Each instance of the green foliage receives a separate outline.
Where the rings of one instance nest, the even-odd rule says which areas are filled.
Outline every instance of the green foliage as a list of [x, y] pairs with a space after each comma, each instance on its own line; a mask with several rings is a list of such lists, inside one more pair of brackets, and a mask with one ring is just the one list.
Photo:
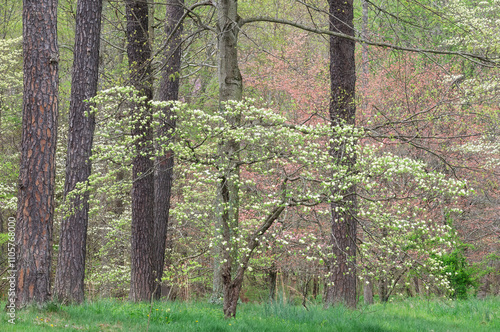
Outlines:
[[[441, 2], [429, 0], [424, 0], [416, 2], [410, 1], [391, 1], [371, 0], [369, 3], [369, 33], [373, 35], [378, 34], [383, 37], [384, 41], [396, 44], [417, 45], [425, 47], [432, 47], [442, 41], [447, 36], [444, 33], [446, 25], [451, 25]], [[358, 2], [358, 14], [360, 6]]]
[[[439, 273], [443, 263], [431, 255], [450, 251], [455, 244], [450, 227], [435, 219], [429, 206], [439, 206], [445, 202], [450, 210], [459, 213], [454, 204], [458, 198], [469, 194], [464, 182], [447, 178], [445, 174], [429, 170], [425, 162], [385, 152], [383, 144], [354, 147], [357, 140], [363, 139], [364, 132], [345, 125], [334, 128], [327, 124], [294, 125], [285, 117], [269, 109], [259, 109], [246, 102], [233, 102], [226, 105], [224, 116], [215, 111], [195, 109], [180, 103], [169, 104], [177, 122], [173, 140], [163, 137], [155, 137], [158, 155], [164, 149], [174, 150], [179, 176], [177, 191], [181, 195], [171, 210], [171, 232], [182, 228], [185, 235], [201, 234], [204, 240], [198, 239], [199, 246], [193, 247], [187, 239], [181, 239], [176, 245], [186, 248], [172, 256], [178, 262], [165, 275], [166, 279], [182, 288], [188, 288], [187, 270], [194, 277], [206, 267], [196, 262], [184, 262], [182, 257], [203, 251], [221, 241], [221, 230], [214, 227], [217, 212], [213, 203], [217, 181], [235, 172], [234, 165], [239, 164], [241, 173], [236, 183], [240, 186], [239, 210], [242, 217], [239, 226], [239, 234], [229, 242], [221, 242], [225, 249], [238, 248], [238, 260], [255, 254], [248, 249], [249, 238], [274, 207], [284, 205], [289, 215], [295, 211], [302, 214], [330, 215], [327, 203], [343, 201], [338, 192], [357, 184], [359, 196], [359, 217], [369, 234], [359, 247], [365, 273], [374, 278], [386, 278], [391, 290], [405, 274], [418, 273], [428, 287], [433, 285], [446, 291], [449, 287], [449, 280]], [[103, 92], [95, 98], [97, 117], [101, 125], [97, 129], [93, 157], [94, 173], [89, 180], [89, 185], [78, 190], [89, 190], [92, 210], [102, 215], [103, 202], [113, 200], [120, 193], [128, 195], [131, 185], [130, 176], [119, 182], [115, 181], [117, 169], [130, 171], [130, 162], [135, 153], [135, 138], [128, 134], [146, 108], [140, 107], [132, 112], [123, 106], [137, 98], [132, 88], [118, 87]], [[279, 229], [275, 228], [268, 234], [258, 234], [258, 241], [263, 245], [254, 250], [259, 259], [251, 264], [264, 265], [271, 263], [263, 257], [288, 251], [288, 256], [307, 260], [308, 270], [316, 268], [332, 256], [324, 241], [319, 241], [313, 234], [300, 236], [289, 234], [277, 238]], [[125, 231], [130, 219], [130, 214], [123, 214], [120, 226], [110, 220], [102, 229], [106, 234], [99, 257], [109, 257], [107, 248], [115, 250], [114, 240], [128, 238]], [[338, 146], [345, 145], [347, 155], [358, 153], [356, 172], [350, 172], [345, 165], [332, 163], [329, 149], [331, 142]], [[147, 110], [151, 112], [153, 128], [160, 126], [165, 103], [152, 102]], [[99, 265], [90, 279], [99, 283], [98, 279], [109, 275], [110, 271], [103, 271], [104, 267], [117, 266], [125, 267], [125, 262], [111, 261]], [[220, 146], [231, 140], [239, 141], [241, 151], [236, 155], [228, 155], [220, 152]], [[287, 225], [288, 216], [277, 221], [282, 225]], [[112, 279], [124, 275], [125, 270], [119, 270]], [[230, 123], [230, 118], [239, 118], [238, 124]], [[120, 230], [118, 237], [114, 235], [114, 230]], [[296, 242], [292, 251], [290, 241]], [[203, 284], [203, 277], [196, 281]], [[109, 167], [110, 163], [121, 167]]]
[[468, 295], [468, 291], [471, 287], [477, 289], [478, 285], [477, 278], [478, 280], [478, 273], [477, 269], [470, 265], [464, 255], [464, 250], [469, 246], [461, 245], [449, 253], [446, 253], [439, 256], [434, 255], [434, 257], [442, 263], [441, 275], [448, 279], [452, 291], [450, 295], [453, 299], [467, 299]]
[[23, 79], [22, 72], [22, 62], [20, 61], [22, 58], [22, 37], [11, 39], [0, 39], [0, 73], [1, 77], [0, 84], [0, 89], [3, 93], [2, 98], [4, 97], [4, 93], [8, 91], [7, 95], [12, 95], [14, 91], [18, 91], [22, 86]]
[[22, 38], [17, 38], [13, 39], [0, 39], [0, 203], [0, 208], [13, 213], [17, 207], [17, 186], [19, 158], [18, 147], [16, 143], [20, 135], [22, 103], [22, 88], [23, 84], [22, 67]]
[[452, 37], [444, 42], [445, 44], [476, 52], [480, 49], [489, 55], [498, 56], [500, 49], [500, 45], [498, 19], [499, 18], [497, 9], [500, 4], [499, 0], [474, 1], [452, 0], [447, 2], [444, 13], [446, 18], [454, 24], [445, 24], [445, 31], [449, 33]]
[[360, 201], [359, 217], [366, 234], [359, 247], [361, 262], [365, 275], [375, 279], [386, 279], [389, 295], [394, 291], [399, 281], [410, 274], [417, 274], [424, 281], [427, 289], [434, 287], [446, 292], [450, 290], [449, 280], [439, 272], [443, 269], [443, 262], [437, 259], [456, 246], [456, 238], [450, 226], [444, 221], [435, 219], [431, 206], [441, 206], [445, 201], [454, 214], [461, 213], [456, 207], [458, 197], [471, 194], [465, 187], [465, 182], [449, 179], [442, 173], [435, 171], [428, 171], [426, 163], [406, 157], [400, 157], [387, 152], [377, 151], [375, 147], [365, 147], [359, 163], [368, 171], [362, 185], [358, 187], [360, 195], [367, 198]]
[[183, 303], [179, 302], [156, 302], [151, 306], [147, 303], [133, 303], [108, 300], [102, 300], [81, 305], [39, 309], [32, 307], [26, 310], [17, 312], [18, 319], [16, 325], [8, 324], [6, 315], [1, 316], [2, 331], [43, 331], [47, 330], [124, 331], [251, 331], [329, 332], [334, 331], [493, 331], [500, 330], [500, 300], [496, 298], [488, 298], [483, 301], [474, 300], [460, 301], [427, 301], [420, 299], [412, 299], [379, 305], [364, 307], [360, 310], [350, 310], [342, 306], [326, 309], [321, 305], [308, 305], [307, 311], [304, 307], [278, 303], [272, 305], [244, 304], [240, 305], [235, 319], [225, 319], [219, 307], [202, 302]]
[[[360, 246], [359, 266], [372, 278], [385, 278], [394, 290], [398, 282], [416, 274], [428, 286], [451, 290], [453, 297], [462, 298], [476, 285], [478, 270], [468, 265], [463, 250], [437, 212], [443, 206], [455, 208], [457, 198], [469, 195], [463, 182], [455, 181], [408, 153], [385, 153], [387, 146], [368, 146], [363, 132], [347, 127], [339, 127], [332, 132], [329, 124], [314, 126], [315, 118], [301, 126], [297, 110], [324, 115], [328, 98], [324, 82], [328, 80], [326, 43], [281, 25], [269, 29], [260, 24], [244, 25], [238, 47], [247, 94], [260, 98], [263, 105], [276, 105], [275, 109], [259, 109], [247, 103], [228, 104], [226, 117], [218, 113], [218, 83], [214, 65], [216, 52], [210, 30], [186, 39], [180, 95], [190, 104], [173, 104], [178, 127], [173, 140], [158, 136], [154, 140], [160, 154], [170, 148], [177, 155], [169, 234], [178, 235], [170, 258], [173, 263], [165, 274], [165, 280], [187, 290], [194, 282], [206, 286], [211, 267], [209, 261], [221, 230], [214, 227], [217, 213], [214, 202], [217, 181], [234, 173], [234, 163], [239, 163], [238, 179], [232, 179], [240, 188], [241, 229], [230, 245], [239, 249], [239, 258], [245, 257], [248, 238], [271, 209], [281, 204], [287, 208], [270, 233], [260, 237], [253, 268], [261, 279], [270, 265], [287, 258], [302, 265], [293, 271], [320, 275], [332, 257], [328, 237], [321, 238], [318, 229], [330, 222], [329, 202], [342, 200], [339, 191], [356, 185], [359, 198], [359, 219], [365, 233]], [[87, 184], [80, 184], [75, 193], [90, 192], [91, 213], [86, 284], [91, 295], [125, 295], [129, 286], [131, 160], [135, 153], [135, 138], [129, 134], [137, 122], [145, 108], [130, 109], [129, 104], [136, 97], [129, 88], [111, 88], [96, 98], [97, 116], [92, 176]], [[496, 56], [499, 50], [498, 13], [499, 0], [476, 1], [462, 0], [438, 1], [424, 0], [419, 2], [397, 1], [370, 1], [369, 38], [414, 47], [444, 47]], [[0, 39], [0, 208], [8, 213], [16, 211], [22, 91], [22, 40]], [[481, 69], [469, 63], [470, 69], [455, 77], [453, 70], [441, 83], [468, 92], [459, 105], [487, 118], [491, 134], [449, 150], [485, 158], [482, 167], [493, 171], [498, 168], [499, 143], [496, 132], [498, 127], [498, 69]], [[59, 2], [60, 86], [60, 119], [58, 129], [57, 181], [55, 235], [60, 217], [70, 213], [61, 201], [64, 178], [65, 150], [72, 50], [76, 1], [64, 0]], [[105, 2], [100, 87], [105, 88], [126, 84], [128, 69], [125, 53], [126, 40], [123, 24], [123, 3]], [[242, 18], [261, 15], [294, 20], [326, 29], [326, 2], [308, 1], [306, 11], [303, 2], [240, 0], [239, 9]], [[265, 307], [270, 329], [297, 329], [310, 318], [299, 307]], [[7, 0], [0, 8], [4, 22], [0, 24], [4, 37], [21, 31], [21, 4]], [[355, 172], [331, 163], [329, 148], [331, 143], [348, 146], [347, 151], [358, 156]], [[429, 71], [426, 53], [420, 60], [406, 59], [391, 51], [381, 63], [398, 66], [405, 62], [425, 72]], [[224, 156], [219, 149], [229, 139], [241, 143], [240, 155]], [[112, 314], [138, 319], [144, 315], [146, 307], [126, 307]], [[154, 128], [159, 126], [165, 104], [152, 103], [151, 108]], [[206, 319], [216, 321], [206, 329], [223, 330], [229, 327], [207, 309]], [[318, 313], [318, 320], [313, 320], [320, 328], [343, 329]], [[424, 105], [413, 90], [415, 83], [409, 80], [407, 103]], [[440, 113], [423, 120], [447, 127], [449, 119]], [[196, 17], [209, 21], [213, 8], [203, 6], [196, 9]], [[388, 104], [381, 108], [398, 115], [405, 106]], [[417, 93], [435, 101], [438, 97], [430, 88]], [[185, 20], [185, 32], [200, 28], [191, 20]], [[155, 45], [159, 50], [165, 41], [151, 33]], [[303, 76], [299, 80], [288, 79], [292, 68]], [[114, 303], [99, 306], [99, 313], [107, 314]], [[317, 218], [305, 227], [295, 220]], [[293, 321], [290, 325], [272, 320], [276, 317]], [[153, 22], [162, 22], [165, 17], [157, 12]], [[286, 45], [295, 45], [296, 52], [286, 53]], [[305, 83], [313, 93], [309, 96], [299, 83]], [[241, 126], [226, 120], [238, 116]], [[121, 329], [121, 324], [114, 323], [105, 329]], [[483, 109], [475, 109], [474, 103], [483, 102]], [[250, 63], [246, 71], [254, 76], [245, 74], [244, 62]], [[390, 132], [389, 139], [393, 144], [396, 135]], [[254, 63], [264, 63], [265, 72]], [[349, 315], [339, 308], [338, 316]], [[158, 59], [151, 59], [156, 71]], [[381, 91], [385, 84], [373, 84]], [[377, 75], [384, 78], [383, 71], [376, 70]], [[203, 52], [207, 54], [207, 60], [200, 59]], [[355, 16], [360, 17], [359, 2]], [[272, 64], [272, 58], [284, 60]], [[419, 75], [414, 81], [424, 81]]]
[[8, 242], [9, 238], [8, 233], [0, 233], [0, 246], [1, 246], [6, 243]]
[[15, 153], [16, 154], [6, 155], [0, 154], [0, 200], [2, 203], [0, 207], [9, 211], [15, 212], [17, 208], [17, 188], [16, 183], [18, 178], [18, 174], [19, 154]]
[[86, 270], [86, 282], [89, 286], [88, 295], [90, 298], [108, 296], [125, 297], [128, 293], [130, 286], [130, 258], [128, 253], [130, 245], [130, 221], [131, 219], [130, 210], [126, 210], [121, 216], [117, 216], [104, 204], [100, 206], [106, 213], [94, 218], [89, 226], [89, 236], [93, 241], [89, 243], [90, 250], [87, 257]]

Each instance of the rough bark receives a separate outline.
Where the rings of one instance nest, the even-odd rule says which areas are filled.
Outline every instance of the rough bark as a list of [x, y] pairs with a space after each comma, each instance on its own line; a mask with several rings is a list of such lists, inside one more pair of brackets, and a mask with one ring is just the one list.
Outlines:
[[17, 261], [16, 306], [20, 308], [32, 302], [43, 303], [50, 299], [50, 283], [55, 175], [55, 161], [58, 107], [58, 62], [57, 27], [57, 0], [23, 0], [23, 18], [24, 86], [21, 155], [16, 232], [16, 255]]
[[[238, 66], [237, 47], [239, 28], [238, 24], [239, 18], [237, 11], [237, 0], [219, 0], [217, 5], [218, 69], [220, 112], [224, 114], [224, 102], [231, 100], [242, 100], [242, 77]], [[236, 231], [238, 227], [239, 203], [239, 189], [237, 183], [239, 176], [239, 169], [234, 163], [237, 158], [237, 153], [240, 144], [234, 140], [226, 140], [219, 148], [219, 154], [222, 159], [221, 163], [225, 169], [224, 180], [219, 182], [217, 190], [218, 217], [217, 224], [218, 229], [228, 228], [229, 232], [221, 240], [232, 243], [231, 239], [237, 236]], [[223, 275], [225, 267], [221, 260], [226, 251], [221, 249], [221, 243], [215, 248], [213, 288], [211, 301], [216, 302], [225, 293]], [[236, 124], [240, 120], [236, 117], [228, 117], [229, 122]], [[237, 249], [233, 244], [230, 255], [235, 256]], [[237, 268], [233, 264], [231, 268], [234, 274]], [[223, 194], [224, 189], [228, 191], [227, 198]]]
[[[66, 176], [64, 195], [67, 199], [69, 193], [76, 188], [77, 183], [86, 183], [91, 172], [91, 163], [89, 159], [91, 155], [95, 122], [94, 116], [91, 112], [89, 103], [85, 102], [96, 95], [98, 80], [100, 37], [102, 4], [102, 0], [79, 0], [77, 5], [74, 56], [70, 105]], [[84, 284], [87, 230], [89, 205], [88, 200], [88, 194], [82, 194], [68, 200], [70, 216], [62, 220], [58, 259], [55, 282], [55, 295], [58, 301], [65, 303], [70, 302], [82, 303], [84, 299]]]
[[152, 75], [150, 62], [151, 54], [151, 46], [149, 42], [148, 28], [149, 24], [148, 2], [139, 0], [126, 0], [127, 29], [127, 52], [129, 63], [131, 85], [139, 91], [140, 95], [146, 97], [142, 105], [132, 105], [131, 110], [133, 116], [139, 120], [133, 128], [132, 133], [136, 140], [135, 146], [136, 150], [136, 155], [133, 160], [132, 216], [131, 257], [131, 284], [129, 297], [133, 301], [146, 301], [151, 299], [153, 288], [154, 279], [152, 267], [152, 236], [154, 217], [154, 180], [153, 171], [154, 163], [151, 159], [153, 148], [153, 133], [151, 125], [151, 115], [147, 103], [152, 100]]
[[[350, 307], [355, 307], [357, 302], [356, 291], [356, 269], [355, 265], [356, 249], [356, 220], [354, 216], [356, 211], [356, 204], [355, 187], [353, 186], [340, 192], [344, 198], [342, 202], [332, 204], [332, 244], [333, 260], [331, 264], [329, 281], [330, 285], [327, 292], [326, 305], [342, 303]], [[355, 83], [356, 79], [355, 70], [355, 41], [332, 36], [330, 36], [330, 68], [331, 90], [330, 117], [333, 126], [347, 124], [352, 126], [355, 122]], [[329, 0], [330, 9], [330, 31], [339, 32], [352, 36], [354, 35], [353, 22], [353, 0]], [[355, 162], [355, 156], [347, 156], [345, 144], [332, 146], [332, 152], [333, 162], [352, 168]], [[344, 211], [337, 212], [337, 208], [343, 207]]]
[[[153, 271], [156, 283], [154, 297], [158, 300], [161, 296], [161, 289], [160, 285], [165, 261], [165, 248], [169, 218], [170, 202], [172, 184], [173, 178], [174, 156], [172, 151], [164, 151], [161, 157], [157, 158], [157, 166], [155, 170], [155, 214], [153, 240]], [[181, 63], [181, 41], [182, 26], [178, 26], [184, 12], [183, 0], [168, 0], [166, 7], [166, 16], [167, 22], [165, 26], [165, 34], [167, 37], [172, 36], [168, 42], [165, 49], [165, 60], [159, 92], [159, 99], [162, 101], [169, 101], [178, 100], [179, 86], [179, 75]], [[165, 138], [168, 142], [172, 137], [175, 123], [170, 107], [163, 110], [166, 115], [162, 119], [162, 125], [158, 131], [158, 135]]]

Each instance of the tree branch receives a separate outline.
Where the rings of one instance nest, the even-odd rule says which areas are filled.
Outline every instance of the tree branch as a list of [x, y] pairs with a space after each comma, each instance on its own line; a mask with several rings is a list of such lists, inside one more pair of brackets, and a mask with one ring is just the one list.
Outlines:
[[337, 32], [327, 30], [312, 28], [302, 24], [282, 19], [267, 17], [255, 17], [253, 18], [241, 19], [239, 23], [240, 27], [246, 24], [250, 23], [267, 22], [291, 26], [303, 30], [318, 34], [328, 35], [351, 40], [363, 44], [379, 47], [403, 51], [421, 53], [426, 53], [446, 55], [453, 55], [462, 57], [468, 60], [479, 60], [481, 65], [492, 67], [499, 67], [499, 58], [490, 58], [486, 56], [466, 52], [441, 50], [420, 48], [405, 47], [383, 42], [377, 42]]

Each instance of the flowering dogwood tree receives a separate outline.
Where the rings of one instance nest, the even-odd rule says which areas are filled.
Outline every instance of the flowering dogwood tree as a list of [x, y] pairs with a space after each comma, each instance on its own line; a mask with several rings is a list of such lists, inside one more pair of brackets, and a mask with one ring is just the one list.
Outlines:
[[[263, 257], [277, 246], [282, 246], [284, 255], [297, 254], [312, 265], [324, 265], [334, 258], [328, 250], [315, 223], [309, 223], [307, 232], [296, 234], [280, 230], [292, 215], [313, 213], [328, 216], [327, 204], [342, 201], [340, 189], [356, 184], [359, 188], [360, 203], [359, 218], [368, 234], [358, 246], [363, 258], [360, 268], [377, 277], [387, 278], [391, 283], [411, 272], [434, 271], [440, 267], [428, 254], [444, 252], [453, 245], [449, 227], [427, 218], [428, 204], [435, 204], [445, 197], [456, 197], [466, 194], [463, 183], [457, 180], [447, 180], [443, 174], [426, 171], [424, 163], [381, 151], [381, 146], [356, 148], [354, 143], [364, 137], [363, 131], [349, 126], [334, 126], [319, 123], [296, 125], [270, 109], [261, 109], [251, 106], [251, 102], [228, 102], [225, 107], [232, 116], [241, 118], [239, 124], [235, 125], [216, 112], [193, 109], [184, 104], [176, 103], [171, 105], [178, 124], [172, 141], [165, 137], [156, 137], [157, 145], [174, 151], [178, 164], [189, 184], [182, 189], [182, 196], [173, 207], [173, 217], [178, 225], [194, 221], [204, 228], [209, 240], [209, 246], [222, 245], [221, 261], [236, 270], [224, 296], [230, 300], [234, 314], [246, 271], [253, 269], [253, 257]], [[109, 118], [98, 127], [99, 144], [94, 148], [94, 164], [111, 159], [116, 163], [129, 164], [134, 152], [134, 138], [126, 134], [137, 119], [125, 115], [118, 123]], [[238, 210], [240, 215], [239, 233], [231, 233], [228, 222], [220, 227], [214, 222], [218, 214], [227, 214], [227, 206], [218, 207], [207, 195], [213, 197], [217, 186], [237, 165], [241, 170], [238, 184], [241, 189]], [[96, 97], [99, 112], [115, 109], [124, 101], [136, 98], [132, 88], [114, 88]], [[329, 148], [332, 140], [345, 144], [347, 153], [357, 152], [359, 157], [354, 169], [332, 162]], [[103, 180], [108, 174], [95, 175], [90, 181], [94, 191], [116, 192], [115, 183]], [[239, 154], [227, 155], [219, 149], [220, 141], [235, 139], [241, 141]], [[159, 119], [166, 103], [153, 102], [150, 106], [154, 111], [153, 119]], [[446, 287], [446, 281], [437, 277], [428, 282]], [[414, 203], [424, 192], [426, 197], [422, 206]], [[346, 208], [339, 204], [339, 211]]]

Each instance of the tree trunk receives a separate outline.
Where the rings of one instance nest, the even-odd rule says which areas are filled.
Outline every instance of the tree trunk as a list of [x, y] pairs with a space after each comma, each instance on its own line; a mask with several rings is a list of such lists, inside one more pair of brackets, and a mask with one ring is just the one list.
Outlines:
[[[153, 271], [156, 281], [154, 299], [160, 299], [161, 295], [161, 288], [159, 285], [161, 281], [165, 256], [165, 248], [169, 218], [170, 202], [172, 184], [173, 178], [174, 156], [172, 151], [164, 151], [161, 147], [157, 147], [163, 151], [162, 157], [157, 158], [157, 166], [155, 170], [155, 214], [153, 240]], [[166, 7], [166, 14], [167, 22], [165, 26], [165, 34], [167, 37], [171, 36], [165, 49], [165, 60], [159, 93], [159, 97], [160, 101], [178, 100], [179, 84], [179, 76], [181, 61], [181, 41], [182, 26], [177, 27], [184, 13], [183, 0], [168, 0]], [[158, 131], [158, 135], [166, 139], [161, 141], [168, 142], [173, 136], [173, 131], [175, 128], [175, 122], [170, 107], [164, 110], [165, 116], [162, 120], [162, 125]]]
[[218, 66], [219, 88], [219, 97], [220, 101], [237, 100], [241, 100], [242, 96], [242, 77], [238, 66], [237, 49], [237, 41], [239, 30], [238, 22], [240, 21], [237, 11], [237, 0], [219, 0], [218, 5], [218, 21], [217, 25], [218, 33]]
[[131, 276], [130, 299], [134, 301], [149, 301], [152, 295], [154, 279], [152, 267], [152, 236], [154, 217], [154, 180], [153, 171], [154, 163], [151, 159], [153, 150], [153, 135], [150, 110], [146, 103], [152, 100], [152, 77], [150, 61], [151, 55], [151, 47], [149, 43], [148, 26], [148, 2], [139, 0], [126, 0], [127, 36], [128, 41], [127, 50], [131, 78], [130, 79], [131, 85], [139, 91], [140, 95], [146, 97], [143, 105], [132, 105], [131, 113], [138, 121], [131, 132], [135, 139], [136, 155], [133, 160], [132, 216]]
[[[222, 259], [223, 249], [221, 244], [217, 243], [213, 250], [214, 258], [213, 274], [212, 287], [212, 293], [209, 302], [216, 304], [220, 304], [223, 297], [223, 292], [222, 269]], [[217, 228], [221, 227], [220, 221], [217, 221]]]
[[[91, 164], [90, 160], [95, 124], [95, 119], [90, 109], [90, 104], [84, 101], [95, 96], [97, 91], [99, 59], [100, 35], [102, 4], [102, 0], [79, 0], [77, 6], [74, 57], [69, 120], [68, 146], [67, 153], [66, 178], [64, 193], [65, 198], [74, 189], [78, 183], [86, 183], [91, 172]], [[88, 200], [88, 193], [70, 198], [69, 204], [71, 215], [62, 220], [57, 269], [55, 281], [55, 297], [63, 303], [70, 302], [82, 303], [84, 299], [84, 284], [87, 230], [89, 205]]]
[[[344, 198], [339, 204], [332, 203], [332, 250], [334, 254], [330, 272], [330, 285], [327, 292], [326, 305], [332, 305], [338, 303], [343, 303], [350, 307], [355, 307], [357, 302], [356, 291], [356, 221], [355, 216], [356, 206], [355, 185], [340, 192]], [[337, 37], [330, 36], [330, 68], [331, 90], [330, 117], [333, 126], [348, 124], [353, 126], [355, 122], [355, 85], [356, 77], [355, 72], [354, 41]], [[341, 32], [353, 36], [353, 0], [329, 0], [330, 8], [330, 31]], [[347, 166], [351, 171], [355, 163], [355, 156], [351, 156], [347, 153], [345, 144], [338, 145], [332, 145], [333, 162]], [[337, 208], [344, 208], [345, 211], [337, 212]]]
[[367, 277], [366, 278], [366, 282], [363, 287], [364, 297], [364, 303], [367, 304], [373, 304], [373, 284], [371, 278]]
[[388, 301], [388, 286], [387, 281], [385, 277], [381, 277], [379, 283], [379, 298], [381, 303], [384, 303]]
[[276, 299], [276, 291], [277, 275], [277, 271], [274, 261], [268, 273], [269, 281], [269, 301], [270, 303], [274, 303]]
[[317, 276], [314, 276], [313, 279], [313, 285], [312, 294], [314, 300], [315, 298], [315, 301], [319, 292], [319, 281]]
[[[363, 91], [362, 102], [361, 107], [364, 112], [367, 108], [367, 102], [366, 104], [367, 97], [368, 85], [369, 67], [368, 48], [366, 44], [362, 44], [362, 79]], [[374, 304], [373, 295], [373, 282], [372, 278], [367, 276], [366, 281], [363, 287], [364, 299], [364, 304]], [[364, 0], [362, 2], [362, 37], [367, 40], [368, 37], [368, 2]]]
[[[363, 78], [362, 80], [363, 84], [363, 88], [366, 94], [368, 82], [369, 68], [368, 47], [366, 44], [362, 44], [362, 72]], [[368, 39], [368, 2], [365, 0], [363, 0], [362, 5], [362, 38]], [[362, 108], [366, 108], [366, 104], [363, 104]]]
[[414, 276], [413, 281], [414, 281], [415, 293], [417, 296], [421, 294], [420, 293], [419, 280], [417, 276]]
[[306, 308], [307, 310], [306, 302], [309, 289], [309, 284], [311, 280], [307, 275], [304, 276], [304, 280], [302, 284], [302, 306]]
[[[227, 232], [223, 232], [222, 240], [217, 244], [214, 266], [213, 291], [211, 301], [217, 301], [221, 296], [221, 290], [225, 295], [224, 284], [224, 264], [221, 259], [226, 252], [222, 247], [222, 242], [230, 243], [231, 256], [236, 258], [237, 248], [232, 239], [237, 237], [239, 209], [239, 189], [238, 185], [239, 169], [234, 163], [239, 149], [239, 143], [234, 140], [227, 140], [220, 145], [219, 150], [223, 172], [223, 180], [219, 181], [217, 191], [218, 218], [216, 228], [221, 229], [227, 228]], [[239, 32], [237, 6], [237, 0], [219, 0], [217, 5], [218, 17], [217, 25], [218, 35], [218, 69], [219, 91], [220, 111], [230, 122], [235, 124], [239, 122], [238, 116], [227, 116], [223, 102], [231, 100], [242, 100], [242, 79], [238, 64], [237, 51], [237, 37]], [[231, 268], [234, 273], [238, 267], [232, 264]], [[227, 197], [223, 192], [227, 189]]]
[[21, 150], [21, 163], [20, 167], [16, 235], [16, 255], [17, 259], [16, 307], [20, 308], [31, 302], [44, 303], [50, 299], [50, 280], [54, 205], [55, 163], [58, 108], [58, 60], [59, 54], [57, 42], [57, 0], [23, 0], [23, 35], [24, 69], [23, 124]]
[[233, 281], [231, 271], [231, 265], [226, 263], [222, 264], [222, 273], [224, 294], [223, 311], [226, 318], [236, 317], [236, 310], [240, 292], [242, 287], [244, 272], [242, 268]]
[[[388, 301], [389, 293], [388, 287], [388, 283], [386, 275], [382, 275], [379, 279], [379, 299], [381, 303], [384, 303]], [[381, 234], [383, 239], [387, 238], [388, 232], [388, 231], [386, 227], [381, 228]], [[384, 261], [385, 261], [389, 258], [387, 258], [385, 253], [382, 253]]]
[[[258, 238], [264, 234], [285, 209], [285, 206], [279, 206], [274, 208], [272, 212], [268, 216], [262, 225], [248, 238], [247, 251], [239, 262], [238, 268], [235, 274], [234, 278], [232, 278], [231, 268], [232, 266], [232, 254], [228, 251], [224, 250], [224, 262], [222, 265], [222, 272], [224, 295], [223, 308], [225, 317], [228, 318], [235, 317], [238, 299], [242, 286], [244, 274], [248, 267], [249, 261], [255, 248], [257, 247], [259, 243]], [[226, 227], [223, 231], [224, 235], [230, 230]], [[228, 195], [227, 189], [222, 194]]]

